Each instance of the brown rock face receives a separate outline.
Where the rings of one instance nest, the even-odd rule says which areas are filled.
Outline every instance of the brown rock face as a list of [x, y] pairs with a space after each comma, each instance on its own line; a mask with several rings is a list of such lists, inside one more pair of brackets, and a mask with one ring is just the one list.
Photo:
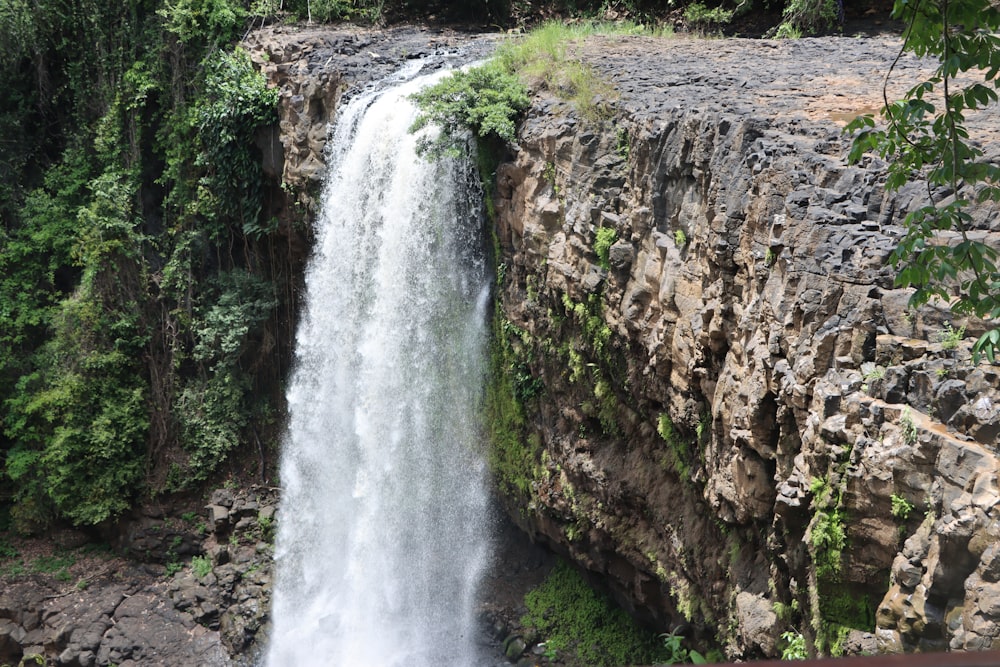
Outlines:
[[[538, 390], [518, 395], [529, 418], [521, 436], [534, 456], [528, 480], [499, 479], [502, 487], [528, 489], [507, 504], [525, 529], [605, 578], [624, 604], [665, 629], [684, 623], [718, 639], [732, 656], [780, 655], [782, 631], [800, 631], [824, 654], [879, 649], [982, 648], [999, 645], [997, 439], [1000, 418], [1000, 375], [995, 367], [971, 365], [968, 340], [942, 344], [946, 309], [905, 310], [908, 291], [893, 289], [894, 270], [886, 264], [906, 212], [921, 203], [925, 190], [913, 185], [890, 197], [881, 186], [884, 166], [874, 160], [849, 168], [838, 119], [875, 105], [880, 77], [898, 48], [891, 41], [827, 39], [777, 43], [631, 40], [590, 42], [580, 55], [617, 86], [622, 95], [604, 120], [586, 120], [551, 94], [540, 92], [521, 127], [515, 159], [499, 165], [497, 202], [504, 330]], [[978, 232], [1000, 246], [998, 211], [977, 211]], [[807, 90], [822, 79], [825, 108]], [[983, 331], [983, 322], [955, 322], [970, 334]], [[903, 62], [904, 77], [919, 71], [916, 63]]]

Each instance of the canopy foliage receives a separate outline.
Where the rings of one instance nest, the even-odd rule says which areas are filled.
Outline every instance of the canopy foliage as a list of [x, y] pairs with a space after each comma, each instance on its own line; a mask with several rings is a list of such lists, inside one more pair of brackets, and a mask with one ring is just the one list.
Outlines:
[[904, 222], [904, 234], [890, 259], [899, 270], [897, 285], [915, 288], [910, 304], [914, 308], [936, 298], [948, 303], [955, 314], [981, 317], [994, 326], [974, 343], [974, 358], [984, 355], [993, 363], [1000, 348], [1000, 329], [995, 327], [1000, 315], [1000, 271], [997, 264], [999, 249], [987, 243], [986, 225], [973, 214], [977, 204], [982, 209], [1000, 203], [1000, 167], [975, 138], [971, 123], [997, 107], [1000, 84], [1000, 10], [989, 0], [896, 0], [893, 15], [908, 22], [901, 50], [939, 61], [933, 75], [911, 87], [901, 101], [890, 102], [887, 97], [882, 112], [887, 126], [877, 127], [873, 114], [860, 117], [846, 127], [856, 132], [850, 158], [857, 162], [865, 152], [873, 151], [888, 161], [887, 189], [895, 190], [916, 179], [924, 179], [927, 189], [925, 204], [909, 212]]

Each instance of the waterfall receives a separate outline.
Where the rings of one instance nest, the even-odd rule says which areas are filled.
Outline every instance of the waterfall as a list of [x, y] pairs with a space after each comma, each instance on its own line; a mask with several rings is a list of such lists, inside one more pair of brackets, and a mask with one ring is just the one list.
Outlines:
[[474, 626], [475, 587], [489, 556], [488, 504], [478, 411], [483, 378], [489, 279], [482, 235], [481, 196], [467, 159], [424, 160], [415, 153], [417, 137], [407, 132], [417, 112], [407, 97], [441, 74], [412, 79], [414, 64], [385, 89], [361, 94], [343, 108], [336, 122], [314, 254], [306, 274], [306, 303], [296, 340], [296, 364], [288, 392], [290, 420], [281, 460], [282, 498], [276, 548], [277, 575], [272, 608], [273, 627], [267, 658], [269, 666], [314, 665], [385, 667], [476, 665]]

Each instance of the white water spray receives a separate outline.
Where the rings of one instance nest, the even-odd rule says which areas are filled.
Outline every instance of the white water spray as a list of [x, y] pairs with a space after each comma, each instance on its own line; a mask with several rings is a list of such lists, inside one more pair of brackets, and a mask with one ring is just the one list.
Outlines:
[[475, 665], [474, 604], [477, 583], [488, 556], [488, 505], [484, 464], [479, 455], [478, 401], [483, 379], [488, 282], [482, 240], [479, 195], [467, 162], [456, 160], [427, 161], [415, 155], [417, 137], [408, 132], [416, 112], [408, 96], [432, 80], [424, 77], [354, 98], [341, 113], [335, 128], [315, 252], [306, 275], [307, 301], [296, 340], [296, 367], [288, 394], [290, 423], [281, 461], [282, 500], [276, 550], [277, 578], [272, 609], [273, 629], [267, 657], [269, 666], [326, 665], [337, 667], [417, 667]]

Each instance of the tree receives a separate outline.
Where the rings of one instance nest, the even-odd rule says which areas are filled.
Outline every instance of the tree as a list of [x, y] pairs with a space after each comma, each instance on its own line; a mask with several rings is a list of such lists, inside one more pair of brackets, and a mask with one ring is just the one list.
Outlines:
[[890, 258], [894, 266], [900, 269], [895, 283], [916, 288], [909, 305], [917, 307], [936, 297], [950, 303], [953, 313], [980, 317], [993, 325], [973, 346], [974, 362], [983, 355], [995, 363], [1000, 341], [1000, 274], [997, 267], [998, 249], [986, 243], [985, 227], [972, 214], [972, 204], [1000, 203], [1000, 166], [988, 158], [968, 130], [967, 117], [997, 105], [1000, 67], [1000, 10], [992, 0], [896, 0], [892, 15], [907, 22], [901, 51], [886, 77], [887, 83], [903, 52], [937, 59], [939, 64], [932, 76], [912, 87], [901, 101], [890, 103], [883, 87], [885, 129], [876, 128], [873, 115], [860, 116], [846, 128], [856, 133], [849, 159], [856, 162], [869, 150], [888, 160], [887, 189], [894, 190], [922, 176], [927, 185], [927, 204], [910, 212], [904, 222], [904, 235]]

